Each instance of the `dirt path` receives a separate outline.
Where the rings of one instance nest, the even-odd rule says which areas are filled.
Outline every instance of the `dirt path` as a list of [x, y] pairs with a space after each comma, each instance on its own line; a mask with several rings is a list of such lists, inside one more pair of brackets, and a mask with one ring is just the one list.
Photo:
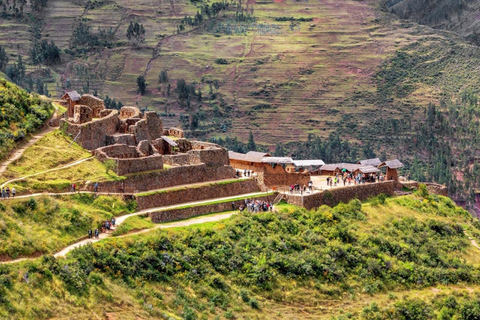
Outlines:
[[13, 153], [4, 161], [0, 164], [0, 175], [1, 175], [5, 172], [8, 165], [14, 161], [18, 159], [19, 159], [26, 149], [35, 143], [46, 134], [56, 129], [47, 125], [47, 126], [32, 136], [32, 138]]
[[[39, 175], [44, 174], [46, 173], [60, 170], [74, 166], [89, 160], [93, 159], [93, 156], [90, 157], [78, 160], [75, 161], [66, 165], [51, 169], [31, 174], [16, 178], [7, 181], [0, 185], [0, 188], [4, 187], [8, 184], [17, 181], [23, 180], [30, 177]], [[18, 157], [20, 157], [23, 152], [29, 145], [25, 147], [22, 152]], [[54, 129], [53, 127], [52, 130]]]
[[[261, 196], [267, 194], [264, 192], [259, 192], [255, 193], [252, 193], [227, 197], [211, 199], [200, 201], [184, 203], [168, 206], [146, 209], [122, 216], [116, 218], [116, 227], [122, 224], [127, 218], [139, 215], [143, 215], [152, 212], [178, 208], [178, 207], [199, 205], [215, 201], [226, 201], [240, 197], [252, 198]], [[157, 225], [152, 228], [139, 231], [135, 233], [128, 234], [121, 237], [144, 233], [153, 230], [161, 228], [167, 228], [182, 227], [227, 219], [235, 213], [232, 212], [228, 213], [221, 213], [214, 215], [195, 217], [191, 219], [174, 222], [170, 222]], [[90, 243], [94, 243], [102, 240], [111, 237], [111, 233], [103, 233], [99, 235], [99, 239], [84, 239], [77, 242], [64, 248], [60, 251], [54, 254], [55, 257], [63, 257], [69, 252], [77, 248]], [[7, 264], [30, 260], [36, 260], [38, 257], [32, 258], [21, 258], [8, 261], [0, 262], [0, 264]]]

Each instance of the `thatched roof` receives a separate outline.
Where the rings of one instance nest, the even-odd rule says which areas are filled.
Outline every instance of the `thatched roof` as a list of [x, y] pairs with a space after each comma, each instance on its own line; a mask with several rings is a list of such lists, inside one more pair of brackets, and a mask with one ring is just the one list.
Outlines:
[[363, 166], [358, 169], [361, 173], [369, 174], [367, 173], [376, 173], [381, 172], [381, 170], [374, 166]]
[[377, 166], [381, 164], [382, 163], [379, 158], [375, 158], [371, 159], [361, 160], [357, 163], [365, 166]]
[[293, 163], [295, 167], [317, 167], [325, 165], [324, 161], [320, 160], [294, 160]]
[[179, 146], [178, 145], [175, 141], [170, 138], [166, 136], [161, 136], [162, 139], [167, 142], [170, 146], [175, 147]]
[[321, 170], [326, 171], [334, 171], [337, 169], [341, 170], [345, 169], [350, 172], [352, 172], [356, 170], [361, 167], [363, 166], [358, 164], [344, 163], [338, 163], [336, 164], [326, 164], [321, 167]]
[[379, 165], [379, 167], [383, 167], [385, 166], [389, 168], [394, 169], [400, 168], [404, 166], [399, 160], [395, 159], [393, 160], [389, 160], [384, 162]]
[[271, 156], [267, 153], [266, 153], [251, 151], [246, 154], [234, 152], [235, 151], [228, 151], [229, 157], [231, 160], [235, 160], [248, 162], [261, 163], [263, 158]]
[[66, 95], [67, 96], [73, 101], [79, 101], [81, 97], [77, 91], [69, 91], [71, 92], [66, 92], [64, 96]]
[[265, 157], [262, 159], [262, 163], [277, 164], [293, 164], [293, 159], [289, 157]]

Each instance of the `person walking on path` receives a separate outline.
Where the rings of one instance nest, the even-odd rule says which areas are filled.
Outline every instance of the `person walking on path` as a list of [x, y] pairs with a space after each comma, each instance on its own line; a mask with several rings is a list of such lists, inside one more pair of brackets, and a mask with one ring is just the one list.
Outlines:
[[98, 182], [95, 182], [94, 187], [94, 192], [97, 193], [98, 191]]
[[99, 231], [97, 227], [95, 230], [95, 238], [98, 239], [99, 239]]
[[93, 234], [92, 233], [92, 229], [89, 229], [88, 232], [88, 238], [91, 239], [92, 239]]
[[10, 198], [10, 189], [7, 185], [6, 192], [6, 197], [9, 198]]
[[14, 186], [12, 189], [12, 197], [14, 198], [16, 194], [16, 190]]
[[114, 228], [115, 226], [116, 221], [115, 217], [112, 217], [111, 220], [111, 224]]
[[4, 189], [2, 186], [1, 193], [1, 197], [4, 198], [6, 197], [5, 187]]
[[235, 209], [235, 203], [233, 200], [231, 204], [232, 206], [232, 211], [236, 210]]
[[76, 189], [75, 191], [76, 187], [75, 183], [72, 183], [71, 188], [71, 192], [75, 193]]

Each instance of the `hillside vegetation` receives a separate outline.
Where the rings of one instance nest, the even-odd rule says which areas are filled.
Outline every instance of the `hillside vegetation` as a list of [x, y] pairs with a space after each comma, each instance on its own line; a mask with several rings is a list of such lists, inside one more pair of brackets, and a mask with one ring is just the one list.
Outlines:
[[50, 102], [43, 100], [37, 95], [30, 95], [24, 90], [0, 77], [0, 159], [4, 158], [14, 147], [16, 143], [20, 141], [36, 130], [43, 126], [45, 122], [54, 112], [54, 107]]
[[280, 213], [239, 214], [224, 222], [204, 227], [188, 227], [105, 241], [77, 249], [65, 259], [56, 260], [47, 256], [33, 262], [1, 267], [0, 275], [1, 283], [0, 316], [8, 318], [50, 318], [59, 315], [81, 319], [106, 316], [128, 319], [136, 317], [147, 318], [219, 319], [246, 318], [324, 318], [407, 319], [413, 311], [418, 319], [436, 319], [438, 315], [456, 315], [458, 319], [468, 319], [480, 308], [473, 298], [480, 290], [478, 248], [471, 245], [466, 234], [478, 239], [480, 235], [480, 224], [469, 213], [458, 207], [448, 198], [429, 195], [422, 188], [420, 194], [389, 199], [379, 197], [363, 204], [356, 200], [333, 208], [325, 207], [310, 211], [289, 206], [280, 206]]
[[478, 16], [477, 12], [480, 8], [478, 1], [472, 0], [384, 0], [385, 4], [391, 12], [396, 14], [403, 19], [407, 19], [436, 28], [453, 31], [465, 37], [469, 40], [478, 45], [480, 44], [480, 39], [478, 34], [480, 30], [480, 25], [478, 21]]
[[115, 216], [121, 215], [132, 212], [135, 208], [135, 204], [125, 202], [120, 198], [103, 196], [95, 197], [90, 194], [78, 194], [59, 198], [44, 196], [27, 199], [10, 200], [0, 203], [0, 240], [2, 244], [0, 248], [0, 261], [14, 259], [18, 257], [26, 257], [44, 254], [52, 254], [81, 238], [86, 237], [89, 229], [99, 228], [102, 222]]

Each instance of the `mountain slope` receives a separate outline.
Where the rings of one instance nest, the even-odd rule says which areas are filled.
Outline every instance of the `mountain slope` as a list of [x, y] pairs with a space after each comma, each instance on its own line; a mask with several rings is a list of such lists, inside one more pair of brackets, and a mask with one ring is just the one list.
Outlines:
[[461, 315], [469, 305], [467, 300], [480, 291], [478, 273], [478, 248], [472, 245], [466, 234], [477, 239], [480, 234], [479, 221], [444, 197], [428, 195], [423, 191], [416, 195], [387, 199], [379, 197], [361, 205], [358, 200], [332, 208], [324, 207], [310, 212], [289, 206], [280, 206], [280, 213], [239, 214], [224, 222], [206, 226], [182, 228], [120, 239], [113, 239], [77, 249], [65, 260], [45, 257], [34, 262], [1, 267], [0, 314], [4, 318], [37, 319], [61, 316], [82, 319], [98, 317], [129, 319], [138, 316], [143, 319], [165, 317], [190, 319], [203, 318], [329, 318], [369, 318], [368, 314], [386, 315], [398, 319], [402, 313], [419, 305], [430, 304], [428, 308], [417, 310], [424, 320], [436, 317], [443, 309], [445, 294], [458, 300], [457, 304], [448, 306], [452, 314]]
[[469, 39], [480, 30], [480, 22], [478, 18], [480, 11], [480, 2], [473, 0], [387, 0], [386, 4], [390, 11], [396, 14], [403, 19], [407, 19], [439, 29], [443, 29], [453, 31]]
[[6, 156], [7, 153], [14, 148], [15, 144], [39, 128], [44, 125], [45, 121], [50, 118], [53, 113], [54, 109], [51, 103], [42, 99], [37, 95], [31, 95], [24, 90], [0, 77], [0, 159]]

